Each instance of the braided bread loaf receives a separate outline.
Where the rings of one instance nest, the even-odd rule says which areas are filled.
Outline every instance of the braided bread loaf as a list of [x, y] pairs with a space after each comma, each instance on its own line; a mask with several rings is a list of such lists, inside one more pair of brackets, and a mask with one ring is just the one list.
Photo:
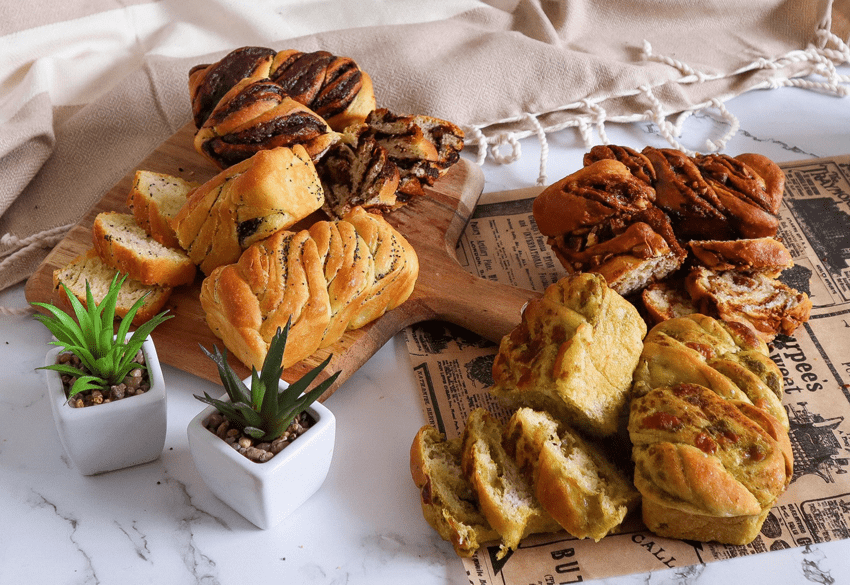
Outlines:
[[291, 98], [307, 107], [326, 120], [336, 130], [340, 131], [352, 123], [361, 121], [376, 107], [371, 80], [367, 73], [361, 70], [354, 61], [346, 57], [338, 57], [324, 51], [305, 53], [293, 50], [278, 52], [264, 47], [243, 47], [233, 51], [214, 64], [204, 64], [193, 67], [189, 74], [189, 88], [195, 126], [200, 129], [222, 97], [241, 81], [269, 79], [280, 87]]
[[223, 171], [191, 192], [186, 202], [172, 221], [180, 245], [206, 275], [216, 267], [235, 262], [247, 247], [279, 230], [288, 228], [321, 207], [323, 200], [323, 193], [313, 164], [303, 147], [296, 145], [291, 149], [282, 147], [263, 151]]
[[287, 50], [277, 53], [272, 63], [269, 78], [280, 85], [292, 99], [306, 106], [326, 120], [333, 130], [341, 131], [351, 124], [362, 121], [376, 107], [371, 77], [350, 58], [333, 55], [326, 51], [306, 53], [295, 50]]
[[534, 219], [554, 253], [568, 272], [596, 272], [602, 274], [614, 290], [625, 295], [649, 290], [640, 296], [650, 323], [678, 313], [697, 311], [750, 326], [764, 341], [770, 341], [779, 333], [788, 335], [809, 318], [811, 303], [807, 295], [789, 288], [776, 280], [781, 271], [793, 265], [791, 255], [776, 235], [779, 224], [778, 214], [784, 190], [784, 174], [777, 164], [762, 155], [748, 153], [734, 157], [718, 154], [689, 156], [680, 150], [645, 147], [641, 153], [624, 146], [605, 145], [593, 147], [583, 158], [584, 168], [547, 187], [534, 201]]
[[344, 219], [333, 222], [317, 222], [307, 230], [296, 232], [282, 230], [250, 246], [235, 263], [217, 268], [203, 281], [200, 299], [209, 327], [245, 365], [260, 368], [272, 336], [291, 316], [292, 322], [282, 366], [287, 367], [340, 339], [346, 330], [359, 328], [404, 302], [412, 292], [418, 273], [418, 259], [412, 247], [393, 227], [380, 217], [355, 207]]
[[239, 82], [245, 79], [257, 80], [267, 77], [276, 52], [269, 48], [248, 46], [236, 49], [214, 64], [199, 64], [190, 69], [188, 83], [195, 127], [200, 129], [221, 98]]
[[533, 213], [540, 232], [549, 237], [549, 243], [559, 260], [568, 272], [596, 272], [603, 275], [611, 288], [620, 294], [627, 295], [643, 288], [649, 283], [660, 280], [681, 267], [686, 255], [674, 234], [666, 215], [653, 205], [657, 195], [652, 187], [632, 174], [627, 165], [617, 160], [600, 159], [546, 188], [534, 201]]
[[642, 395], [654, 388], [685, 383], [705, 386], [723, 398], [753, 404], [772, 415], [785, 429], [789, 428], [788, 416], [782, 405], [783, 378], [778, 368], [769, 356], [767, 345], [756, 336], [749, 327], [718, 320], [698, 313], [663, 321], [651, 329], [644, 339], [643, 350], [634, 373], [633, 390], [634, 395]]
[[745, 164], [726, 155], [708, 155], [691, 158], [678, 150], [646, 148], [643, 153], [652, 162], [657, 177], [654, 184], [657, 196], [656, 204], [669, 214], [677, 234], [684, 239], [714, 239], [755, 238], [775, 236], [779, 225], [778, 219], [774, 214], [772, 201], [768, 198], [765, 181]]
[[769, 511], [791, 480], [793, 469], [791, 446], [787, 432], [771, 415], [747, 402], [726, 400], [708, 388], [697, 384], [679, 384], [657, 388], [632, 402], [629, 427], [635, 465], [634, 482], [642, 497], [642, 514], [645, 525], [656, 534], [667, 537], [741, 545], [749, 543], [757, 536]]
[[597, 274], [585, 273], [568, 276], [547, 287], [542, 298], [529, 301], [522, 314], [521, 323], [502, 339], [493, 366], [493, 394], [512, 407], [526, 406], [550, 412], [560, 420], [570, 421], [573, 426], [596, 436], [609, 436], [616, 433], [620, 415], [627, 402], [634, 369], [638, 362], [642, 339], [646, 333], [646, 326], [634, 307], [607, 286], [604, 278]]
[[281, 86], [268, 79], [243, 79], [223, 96], [195, 135], [194, 144], [196, 151], [221, 168], [226, 168], [250, 157], [261, 150], [298, 145], [304, 147], [312, 160], [316, 162], [339, 137], [319, 115], [290, 97]]

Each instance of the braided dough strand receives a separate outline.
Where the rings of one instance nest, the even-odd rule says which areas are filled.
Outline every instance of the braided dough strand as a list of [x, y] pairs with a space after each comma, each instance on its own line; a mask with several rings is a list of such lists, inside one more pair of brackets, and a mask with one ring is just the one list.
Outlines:
[[282, 328], [291, 317], [291, 327], [282, 366], [288, 367], [339, 340], [345, 331], [360, 328], [404, 302], [412, 293], [418, 273], [418, 260], [412, 246], [381, 217], [356, 208], [342, 220], [318, 222], [308, 229], [299, 232], [281, 231], [249, 247], [236, 263], [218, 267], [203, 281], [200, 299], [210, 328], [244, 364], [260, 369], [271, 339], [278, 327]]

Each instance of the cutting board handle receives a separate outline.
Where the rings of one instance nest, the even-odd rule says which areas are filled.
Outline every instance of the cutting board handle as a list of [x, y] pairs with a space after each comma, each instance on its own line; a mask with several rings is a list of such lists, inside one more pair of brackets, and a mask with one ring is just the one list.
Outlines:
[[520, 322], [522, 309], [529, 300], [540, 296], [540, 293], [482, 279], [467, 272], [457, 264], [445, 277], [445, 285], [451, 294], [430, 299], [426, 302], [435, 318], [459, 325], [497, 344]]

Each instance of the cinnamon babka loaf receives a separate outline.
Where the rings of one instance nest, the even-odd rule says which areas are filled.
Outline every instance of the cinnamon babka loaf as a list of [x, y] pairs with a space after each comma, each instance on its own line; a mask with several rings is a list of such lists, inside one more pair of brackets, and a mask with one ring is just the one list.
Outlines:
[[334, 130], [341, 131], [350, 125], [364, 120], [376, 107], [372, 81], [369, 75], [358, 66], [351, 58], [336, 56], [326, 51], [319, 51], [306, 53], [295, 50], [285, 50], [276, 54], [270, 68], [269, 78], [281, 86], [292, 99], [304, 105], [327, 121]]
[[647, 147], [642, 152], [651, 162], [656, 174], [654, 185], [656, 192], [655, 204], [669, 215], [675, 231], [679, 237], [685, 240], [696, 239], [726, 239], [771, 237], [777, 235], [778, 219], [771, 210], [773, 204], [766, 196], [765, 182], [743, 163], [724, 155], [709, 155], [692, 158], [680, 151], [672, 149], [658, 149]]
[[765, 237], [766, 238], [727, 240], [693, 240], [687, 243], [696, 261], [708, 269], [721, 271], [730, 270], [747, 273], [755, 272], [774, 278], [784, 270], [793, 266], [793, 261], [789, 252], [782, 242], [775, 238]]
[[246, 46], [237, 49], [229, 53], [216, 63], [210, 64], [200, 64], [192, 67], [189, 73], [189, 95], [191, 100], [194, 125], [199, 129], [205, 122], [222, 97], [238, 83], [245, 79], [257, 80], [267, 78], [275, 53], [272, 49], [260, 47]]
[[601, 159], [548, 187], [534, 201], [533, 212], [539, 231], [549, 237], [548, 243], [568, 272], [596, 272], [603, 275], [611, 288], [623, 295], [638, 291], [676, 271], [683, 263], [687, 253], [679, 243], [665, 214], [653, 206], [655, 191], [650, 185], [634, 176], [626, 165], [616, 160]]
[[691, 271], [685, 281], [686, 288], [694, 302], [701, 312], [718, 317], [724, 321], [740, 323], [751, 327], [762, 340], [770, 343], [777, 334], [792, 335], [797, 328], [809, 319], [812, 303], [807, 294], [796, 290], [762, 273], [744, 273], [736, 271], [717, 271], [698, 266]]

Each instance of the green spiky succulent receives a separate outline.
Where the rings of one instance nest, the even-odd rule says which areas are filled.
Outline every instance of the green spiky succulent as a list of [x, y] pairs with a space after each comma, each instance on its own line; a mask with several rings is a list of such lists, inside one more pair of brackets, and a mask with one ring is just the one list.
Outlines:
[[138, 327], [128, 340], [127, 337], [133, 318], [144, 301], [144, 297], [140, 298], [120, 321], [117, 333], [114, 329], [115, 309], [120, 288], [127, 276], [116, 274], [100, 304], [95, 301], [88, 281], [86, 281], [86, 302], [84, 306], [66, 286], [62, 284], [77, 320], [52, 304], [36, 302], [31, 303], [48, 311], [50, 315], [36, 314], [35, 318], [46, 326], [56, 339], [49, 344], [62, 347], [63, 351], [72, 353], [80, 359], [83, 368], [78, 368], [68, 364], [55, 364], [36, 368], [51, 370], [70, 375], [76, 378], [69, 393], [69, 398], [81, 392], [95, 390], [107, 391], [110, 386], [121, 383], [132, 369], [144, 366], [134, 361], [145, 340], [158, 325], [173, 316], [164, 311]]
[[332, 356], [328, 356], [322, 363], [283, 390], [279, 389], [279, 381], [283, 372], [282, 361], [290, 325], [289, 321], [282, 331], [279, 327], [271, 342], [259, 373], [252, 366], [251, 385], [249, 389], [227, 362], [227, 352], [221, 353], [215, 345], [213, 354], [201, 346], [203, 352], [216, 363], [221, 380], [231, 402], [215, 399], [205, 392], [203, 396], [194, 395], [196, 399], [213, 406], [236, 428], [256, 440], [271, 441], [281, 436], [297, 416], [301, 413], [335, 382], [340, 372], [335, 373], [308, 392], [308, 387], [328, 364]]

